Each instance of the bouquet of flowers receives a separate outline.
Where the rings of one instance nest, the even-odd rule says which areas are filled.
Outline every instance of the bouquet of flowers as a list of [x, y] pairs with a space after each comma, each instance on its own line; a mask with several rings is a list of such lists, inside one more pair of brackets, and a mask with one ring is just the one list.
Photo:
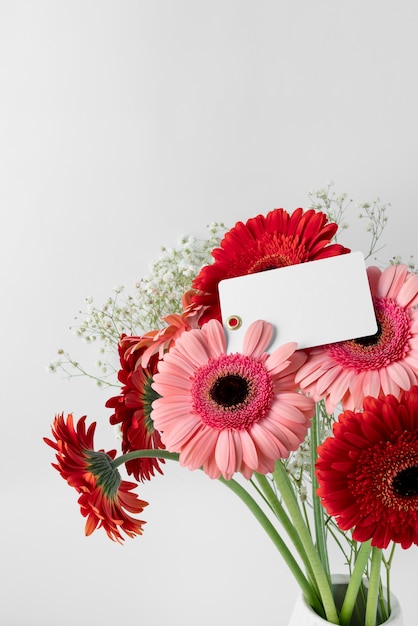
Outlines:
[[[102, 386], [112, 384], [114, 353], [119, 358], [117, 391], [105, 403], [111, 411], [110, 421], [120, 432], [122, 454], [97, 449], [94, 441], [95, 423], [88, 424], [85, 415], [75, 422], [73, 415], [56, 414], [51, 437], [44, 440], [57, 454], [53, 466], [78, 493], [87, 536], [100, 527], [116, 542], [142, 534], [145, 521], [139, 519], [147, 505], [134, 491], [140, 482], [152, 480], [156, 473], [162, 474], [165, 460], [174, 460], [190, 470], [200, 470], [229, 488], [242, 500], [270, 538], [300, 586], [306, 605], [330, 624], [373, 626], [386, 622], [391, 614], [390, 569], [396, 543], [405, 548], [418, 543], [418, 279], [413, 267], [393, 259], [385, 268], [369, 264], [367, 274], [378, 330], [376, 334], [301, 350], [291, 341], [270, 350], [274, 329], [271, 323], [258, 318], [248, 326], [240, 352], [229, 353], [217, 288], [221, 280], [346, 254], [351, 251], [337, 241], [337, 235], [346, 227], [343, 218], [349, 202], [344, 194], [338, 197], [327, 189], [310, 194], [311, 208], [292, 211], [276, 209], [229, 228], [214, 223], [206, 241], [184, 238], [179, 249], [169, 250], [152, 268], [151, 277], [138, 282], [136, 293], [121, 301], [122, 288], [99, 309], [90, 298], [77, 331], [87, 341], [101, 343], [100, 375], [90, 375], [63, 350], [51, 369], [92, 376]], [[336, 601], [328, 554], [329, 541], [335, 541], [347, 560], [348, 580], [342, 601]], [[387, 220], [386, 206], [377, 201], [360, 206], [372, 238], [367, 259], [373, 255]], [[122, 480], [119, 469], [122, 465], [133, 480]]]

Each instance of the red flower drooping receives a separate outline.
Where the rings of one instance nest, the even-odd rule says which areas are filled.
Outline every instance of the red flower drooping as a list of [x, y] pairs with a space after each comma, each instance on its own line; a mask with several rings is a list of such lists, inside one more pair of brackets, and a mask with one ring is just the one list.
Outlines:
[[224, 279], [245, 275], [347, 253], [348, 249], [339, 244], [329, 244], [338, 229], [337, 223], [328, 223], [326, 215], [313, 209], [305, 211], [300, 207], [290, 214], [281, 207], [270, 212], [266, 216], [260, 215], [250, 219], [245, 223], [239, 222], [226, 233], [219, 247], [213, 250], [214, 263], [203, 267], [193, 283], [193, 287], [200, 292], [194, 296], [194, 301], [209, 308], [202, 314], [201, 323], [213, 318], [221, 320], [217, 288], [219, 282]]
[[327, 512], [334, 517], [341, 530], [346, 531], [352, 529], [353, 540], [364, 542], [370, 539], [373, 546], [385, 549], [391, 541], [401, 544], [403, 548], [409, 548], [413, 543], [418, 545], [418, 386], [413, 386], [398, 399], [392, 395], [364, 398], [364, 412], [345, 411], [334, 425], [333, 434], [318, 449], [319, 458], [316, 464], [316, 473], [319, 485], [318, 493]]
[[80, 419], [74, 428], [73, 417], [70, 413], [65, 421], [63, 414], [55, 416], [52, 431], [55, 442], [45, 437], [44, 441], [55, 450], [57, 463], [51, 464], [80, 495], [78, 502], [83, 516], [87, 518], [85, 529], [86, 535], [90, 535], [96, 528], [102, 527], [111, 539], [120, 543], [124, 540], [120, 530], [130, 537], [142, 534], [142, 527], [145, 522], [132, 517], [129, 513], [140, 514], [148, 503], [139, 499], [132, 491], [137, 485], [131, 482], [123, 481], [117, 469], [113, 468], [111, 463], [116, 454], [115, 450], [107, 452], [94, 450], [94, 435], [96, 423], [92, 423], [86, 431], [85, 416]]

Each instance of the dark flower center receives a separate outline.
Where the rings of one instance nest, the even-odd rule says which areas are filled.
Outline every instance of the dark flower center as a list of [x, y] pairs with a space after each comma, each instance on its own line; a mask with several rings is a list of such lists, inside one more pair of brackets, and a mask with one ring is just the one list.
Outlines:
[[208, 427], [220, 430], [228, 429], [239, 430], [249, 428], [265, 416], [270, 408], [274, 394], [273, 383], [273, 378], [265, 368], [264, 359], [257, 359], [238, 353], [233, 354], [224, 354], [210, 358], [206, 364], [198, 368], [192, 382], [191, 392], [193, 400], [192, 409]]
[[393, 489], [397, 495], [405, 497], [412, 497], [418, 495], [418, 469], [417, 465], [412, 467], [409, 467], [402, 470], [394, 477], [392, 484]]
[[242, 404], [247, 398], [249, 390], [248, 383], [245, 379], [238, 375], [232, 374], [228, 374], [216, 380], [209, 393], [211, 399], [219, 405], [226, 407], [231, 407]]
[[377, 345], [380, 339], [382, 332], [382, 327], [379, 321], [377, 319], [377, 324], [378, 328], [375, 334], [359, 338], [353, 339], [354, 343], [358, 344], [358, 345], [366, 347], [370, 346]]
[[378, 329], [374, 335], [354, 339], [329, 345], [326, 352], [345, 368], [354, 370], [358, 373], [368, 370], [378, 370], [404, 358], [410, 349], [409, 342], [410, 337], [411, 319], [408, 310], [398, 305], [395, 300], [387, 298], [374, 298], [374, 305]]

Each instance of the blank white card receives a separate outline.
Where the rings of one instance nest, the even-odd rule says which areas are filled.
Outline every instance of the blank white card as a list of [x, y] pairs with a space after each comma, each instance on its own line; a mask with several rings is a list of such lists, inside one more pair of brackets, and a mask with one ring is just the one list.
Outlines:
[[295, 341], [300, 349], [372, 335], [378, 331], [363, 255], [360, 251], [224, 280], [219, 283], [219, 294], [222, 317], [228, 341], [228, 353], [242, 351], [243, 338], [248, 327], [253, 321], [261, 319], [273, 324], [275, 332], [273, 341], [268, 349], [269, 353], [279, 346], [290, 341]]

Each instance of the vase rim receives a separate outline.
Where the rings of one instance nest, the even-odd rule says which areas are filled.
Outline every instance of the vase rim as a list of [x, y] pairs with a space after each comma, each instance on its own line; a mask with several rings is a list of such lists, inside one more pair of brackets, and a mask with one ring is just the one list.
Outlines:
[[[306, 600], [302, 593], [300, 593], [290, 622], [288, 626], [331, 626], [328, 621], [315, 613], [312, 608]], [[400, 604], [396, 596], [391, 591], [390, 595], [391, 603], [391, 613], [387, 620], [379, 626], [403, 626], [403, 621], [402, 612]], [[331, 574], [331, 580], [334, 585], [347, 585], [350, 579], [349, 574], [337, 574]], [[298, 613], [297, 606], [299, 602], [299, 607], [303, 607], [303, 610], [307, 619], [304, 621], [300, 621], [302, 614]]]

